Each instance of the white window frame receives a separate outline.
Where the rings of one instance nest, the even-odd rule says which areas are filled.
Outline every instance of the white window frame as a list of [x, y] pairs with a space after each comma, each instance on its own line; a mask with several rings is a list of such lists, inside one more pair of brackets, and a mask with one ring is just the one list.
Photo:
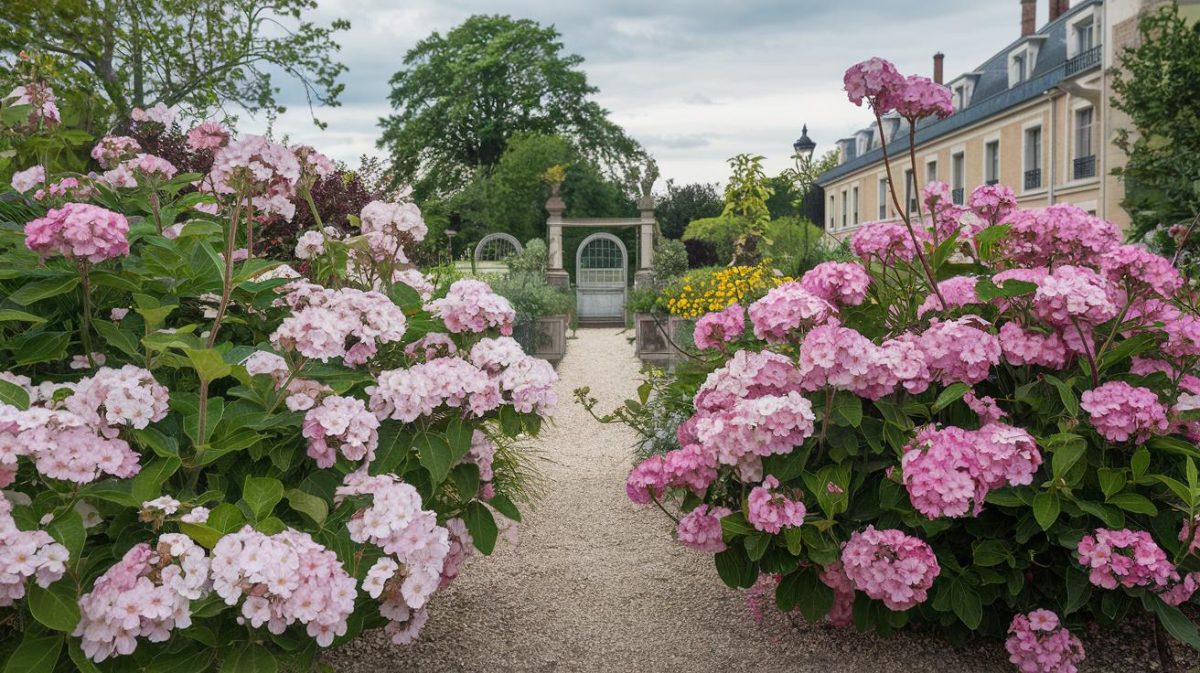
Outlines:
[[849, 206], [848, 191], [842, 188], [841, 195], [842, 206], [841, 211], [841, 224], [840, 229], [844, 229], [848, 227], [848, 210]]
[[[999, 181], [1002, 173], [1003, 149], [999, 133], [985, 137], [983, 140], [983, 149], [981, 161], [982, 170], [981, 173], [982, 179], [981, 184], [987, 184], [990, 179], [994, 179]], [[992, 178], [989, 178], [989, 173], [990, 165], [988, 153], [988, 146], [994, 142], [996, 146], [996, 175]]]
[[[1070, 157], [1072, 161], [1089, 156], [1095, 156], [1096, 152], [1095, 132], [1096, 124], [1096, 113], [1095, 108], [1090, 102], [1083, 100], [1072, 105], [1070, 121], [1071, 129], [1071, 152]], [[1091, 118], [1089, 124], [1089, 155], [1083, 155], [1079, 154], [1079, 128], [1078, 121], [1080, 112], [1091, 109]]]
[[1097, 20], [1095, 4], [1083, 9], [1073, 16], [1067, 28], [1067, 59], [1072, 58], [1080, 54], [1079, 46], [1077, 40], [1077, 28], [1084, 24], [1092, 24], [1092, 47], [1101, 46], [1098, 40], [1101, 32]]
[[[1046, 138], [1045, 128], [1042, 119], [1022, 124], [1021, 147], [1021, 191], [1025, 192], [1025, 172], [1034, 169], [1038, 169], [1042, 171], [1039, 187], [1028, 190], [1030, 192], [1040, 192], [1047, 188], [1047, 175], [1045, 158], [1046, 152], [1045, 144]], [[1031, 166], [1029, 152], [1030, 148], [1029, 141], [1032, 130], [1037, 130], [1040, 135], [1037, 162], [1037, 166]]]
[[852, 187], [853, 208], [852, 209], [852, 225], [859, 225], [859, 212], [860, 208], [859, 187], [856, 185]]
[[890, 196], [889, 191], [888, 179], [884, 174], [877, 177], [878, 192], [877, 194], [879, 202], [877, 205], [878, 217], [879, 220], [887, 220], [887, 204]]

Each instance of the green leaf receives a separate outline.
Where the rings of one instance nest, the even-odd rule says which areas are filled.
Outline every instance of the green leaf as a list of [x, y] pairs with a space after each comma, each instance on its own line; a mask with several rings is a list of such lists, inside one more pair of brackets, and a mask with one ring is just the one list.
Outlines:
[[932, 411], [936, 413], [963, 397], [967, 392], [971, 390], [970, 386], [961, 382], [957, 382], [945, 388], [937, 397], [932, 406]]
[[232, 370], [231, 365], [225, 362], [221, 355], [214, 349], [199, 349], [185, 348], [184, 351], [201, 380], [210, 382], [228, 376]]
[[175, 457], [158, 458], [142, 468], [132, 481], [131, 496], [139, 505], [143, 502], [159, 497], [162, 493], [162, 485], [181, 467], [182, 463], [180, 459]]
[[785, 542], [788, 552], [794, 556], [799, 556], [802, 549], [802, 529], [799, 527], [790, 527], [783, 530]]
[[147, 671], [154, 673], [205, 673], [211, 670], [212, 658], [217, 649], [209, 649], [193, 648], [185, 651], [175, 653], [163, 652], [154, 657]]
[[66, 356], [66, 351], [71, 339], [71, 334], [64, 332], [45, 332], [34, 335], [23, 335], [27, 337], [18, 344], [14, 338], [15, 357], [18, 365], [26, 365], [63, 360]]
[[61, 295], [73, 290], [80, 284], [80, 276], [72, 274], [68, 276], [56, 278], [50, 278], [26, 284], [8, 296], [9, 300], [20, 306], [25, 306], [49, 298]]
[[477, 549], [485, 555], [490, 555], [494, 549], [498, 534], [498, 529], [491, 511], [480, 502], [470, 502], [467, 507], [464, 516], [464, 521]]
[[950, 592], [950, 600], [953, 611], [966, 626], [972, 630], [978, 629], [982, 621], [983, 614], [982, 601], [977, 591], [964, 580], [960, 578], [951, 585]]
[[417, 433], [414, 440], [414, 445], [418, 452], [421, 465], [427, 469], [431, 476], [432, 482], [435, 487], [444, 482], [453, 463], [450, 446], [444, 436], [431, 432], [426, 431]]
[[732, 588], [747, 588], [752, 587], [757, 578], [757, 568], [750, 560], [744, 550], [737, 546], [732, 546], [722, 552], [718, 553], [713, 557], [719, 575], [726, 585]]
[[1149, 499], [1142, 495], [1130, 492], [1116, 494], [1110, 498], [1105, 502], [1130, 512], [1152, 516], [1156, 516], [1158, 512], [1157, 508]]
[[450, 452], [451, 464], [456, 463], [470, 452], [474, 430], [472, 425], [460, 418], [455, 418], [446, 426], [445, 433]]
[[1097, 473], [1102, 492], [1107, 498], [1121, 491], [1124, 487], [1126, 483], [1126, 477], [1124, 469], [1106, 468], [1101, 468]]
[[480, 485], [480, 476], [479, 467], [473, 463], [464, 463], [455, 466], [451, 471], [450, 476], [461, 499], [464, 502], [474, 499], [478, 493]]
[[1076, 435], [1059, 435], [1054, 438], [1052, 464], [1053, 474], [1056, 478], [1063, 477], [1083, 456], [1087, 448], [1086, 440]]
[[285, 489], [279, 480], [269, 477], [254, 477], [250, 476], [245, 479], [242, 496], [242, 501], [246, 503], [256, 522], [261, 521], [269, 516], [283, 497]]
[[305, 515], [319, 527], [323, 524], [328, 515], [328, 504], [321, 498], [298, 489], [289, 489], [284, 494], [289, 504], [292, 509]]
[[1036, 495], [1033, 501], [1033, 512], [1038, 525], [1044, 530], [1048, 530], [1057, 520], [1060, 512], [1061, 504], [1058, 495], [1054, 493], [1044, 492]]
[[521, 515], [518, 509], [507, 496], [497, 491], [489, 502], [493, 509], [513, 521], [521, 522]]
[[501, 406], [500, 413], [501, 427], [504, 434], [509, 437], [516, 437], [520, 435], [522, 430], [522, 426], [520, 414], [512, 406]]
[[1091, 584], [1087, 574], [1068, 567], [1065, 578], [1067, 597], [1063, 612], [1064, 616], [1075, 612], [1084, 606], [1092, 595]]
[[6, 663], [3, 673], [52, 673], [55, 669], [64, 643], [62, 635], [44, 636], [36, 635], [30, 631], [26, 631], [22, 641], [13, 652]]
[[772, 536], [761, 532], [757, 532], [744, 538], [743, 542], [750, 560], [756, 562], [762, 559], [771, 544]]
[[73, 582], [65, 577], [44, 589], [34, 583], [30, 584], [27, 598], [28, 606], [35, 619], [50, 629], [70, 633], [78, 625], [81, 615]]
[[232, 652], [221, 662], [220, 673], [278, 673], [278, 664], [274, 656], [266, 647], [256, 644], [248, 644]]
[[58, 516], [47, 526], [47, 530], [53, 538], [67, 549], [72, 562], [78, 561], [84, 547], [86, 539], [86, 532], [82, 518], [78, 512], [72, 510], [65, 514]]
[[1048, 374], [1043, 378], [1057, 389], [1060, 399], [1065, 407], [1072, 417], [1078, 417], [1080, 410], [1079, 401], [1073, 386], [1051, 375]]
[[68, 653], [69, 657], [79, 673], [102, 673], [97, 665], [90, 660], [83, 652], [78, 639], [74, 638], [67, 639]]
[[1097, 364], [1097, 369], [1101, 372], [1134, 356], [1147, 351], [1155, 347], [1157, 340], [1157, 334], [1151, 333], [1141, 333], [1120, 341], [1112, 348], [1104, 353]]
[[1168, 605], [1157, 597], [1148, 593], [1143, 595], [1143, 605], [1155, 613], [1163, 626], [1173, 637], [1195, 649], [1200, 650], [1200, 635], [1197, 631], [1196, 625], [1189, 619], [1176, 607]]
[[1140, 446], [1134, 453], [1131, 459], [1131, 469], [1134, 480], [1140, 479], [1144, 476], [1150, 465], [1150, 454], [1148, 450], [1145, 446]]
[[103, 337], [105, 344], [116, 348], [126, 355], [135, 358], [141, 357], [139, 339], [131, 332], [122, 329], [110, 321], [96, 319], [91, 322], [98, 333]]
[[743, 513], [738, 511], [721, 518], [720, 522], [724, 538], [728, 541], [736, 537], [750, 535], [757, 531], [747, 521]]
[[863, 416], [862, 403], [861, 398], [847, 391], [838, 391], [833, 400], [832, 413], [832, 420], [836, 425], [844, 427], [858, 427], [861, 423]]
[[1012, 556], [1004, 542], [1000, 540], [991, 539], [987, 540], [981, 540], [974, 545], [973, 557], [977, 565], [985, 567], [990, 567], [1002, 564], [1009, 560]]
[[30, 402], [28, 392], [22, 387], [5, 380], [0, 380], [0, 403], [9, 405], [21, 410], [28, 410]]
[[42, 317], [26, 312], [13, 309], [0, 309], [0, 322], [20, 322], [45, 323], [46, 319]]

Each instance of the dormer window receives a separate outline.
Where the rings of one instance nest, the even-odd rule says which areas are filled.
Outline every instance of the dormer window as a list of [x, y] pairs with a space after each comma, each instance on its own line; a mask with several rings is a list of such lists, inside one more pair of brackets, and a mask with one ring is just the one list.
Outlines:
[[969, 74], [952, 81], [949, 85], [952, 93], [954, 107], [956, 111], [965, 108], [970, 105], [970, 101], [973, 89], [973, 76]]
[[1009, 54], [1009, 88], [1014, 87], [1028, 80], [1033, 71], [1036, 59], [1036, 46], [1032, 44], [1027, 44]]

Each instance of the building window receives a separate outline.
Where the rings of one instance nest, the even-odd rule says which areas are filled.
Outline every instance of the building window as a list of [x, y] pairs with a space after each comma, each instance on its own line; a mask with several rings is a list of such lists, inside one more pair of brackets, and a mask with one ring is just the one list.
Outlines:
[[856, 225], [859, 223], [859, 189], [856, 185], [852, 190], [853, 205], [852, 212], [853, 218], [852, 223]]
[[927, 162], [926, 167], [926, 184], [934, 182], [938, 180], [937, 160]]
[[879, 180], [878, 191], [878, 219], [882, 220], [887, 218], [887, 202], [889, 194], [888, 193], [888, 182], [886, 178], [882, 178]]
[[994, 140], [986, 143], [985, 148], [985, 182], [989, 185], [993, 185], [999, 183], [1000, 157], [1000, 144], [998, 140]]
[[1024, 186], [1025, 190], [1037, 189], [1042, 186], [1042, 130], [1040, 126], [1026, 129], [1025, 134], [1024, 177]]
[[1026, 73], [1026, 57], [1025, 52], [1012, 57], [1010, 67], [1009, 86], [1012, 87], [1024, 81]]
[[1093, 122], [1093, 108], [1087, 107], [1075, 111], [1075, 128], [1074, 179], [1090, 178], [1096, 176], [1096, 165], [1092, 142]]
[[842, 228], [846, 228], [848, 225], [848, 211], [849, 201], [847, 196], [847, 192], [843, 189], [841, 196], [842, 201], [841, 218], [841, 224]]
[[909, 213], [917, 213], [916, 181], [914, 173], [912, 169], [905, 170], [905, 202]]
[[1094, 41], [1094, 24], [1091, 18], [1087, 20], [1079, 23], [1074, 26], [1074, 34], [1076, 50], [1076, 54], [1081, 54], [1091, 49], [1095, 46]]
[[962, 84], [954, 88], [954, 108], [957, 110], [962, 109], [965, 105], [965, 88]]
[[829, 228], [833, 230], [835, 223], [835, 200], [833, 195], [830, 195], [829, 200]]
[[965, 157], [964, 153], [960, 152], [952, 155], [952, 199], [955, 204], [962, 205], [964, 201], [965, 169]]

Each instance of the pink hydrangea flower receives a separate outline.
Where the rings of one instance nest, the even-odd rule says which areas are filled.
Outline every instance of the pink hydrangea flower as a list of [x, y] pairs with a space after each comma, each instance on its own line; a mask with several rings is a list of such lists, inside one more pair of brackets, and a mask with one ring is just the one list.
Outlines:
[[1170, 260], [1153, 253], [1138, 245], [1120, 245], [1101, 255], [1100, 266], [1109, 280], [1118, 285], [1126, 284], [1137, 290], [1144, 288], [1161, 298], [1167, 299], [1173, 296], [1184, 284], [1183, 276]]
[[301, 175], [301, 167], [294, 153], [286, 147], [261, 136], [248, 135], [231, 142], [215, 152], [211, 170], [202, 187], [219, 195], [234, 195], [239, 189], [249, 189], [254, 207], [259, 213], [279, 215], [289, 222], [296, 211], [293, 199], [295, 186]]
[[668, 452], [663, 456], [662, 471], [665, 484], [672, 487], [689, 489], [698, 496], [702, 496], [707, 489], [718, 477], [718, 461], [716, 452], [699, 443], [687, 443], [680, 448]]
[[[1160, 593], [1172, 590], [1178, 584], [1185, 581], [1163, 551], [1147, 531], [1135, 531], [1127, 529], [1115, 530], [1100, 528], [1093, 533], [1082, 537], [1077, 548], [1078, 563], [1090, 569], [1089, 576], [1090, 583], [1105, 589], [1145, 587]], [[1193, 591], [1196, 585], [1194, 579], [1190, 584]], [[1174, 598], [1178, 598], [1180, 592], [1176, 591]]]
[[271, 336], [271, 343], [282, 350], [295, 350], [306, 357], [323, 361], [339, 357], [348, 366], [361, 365], [374, 355], [379, 345], [398, 342], [404, 335], [407, 325], [404, 312], [383, 293], [372, 291], [364, 292], [353, 288], [329, 289], [311, 284], [294, 285], [284, 300], [293, 310]]
[[931, 548], [922, 540], [895, 529], [877, 530], [872, 524], [863, 530], [853, 533], [842, 549], [841, 559], [846, 575], [856, 589], [863, 592], [873, 599], [882, 601], [890, 610], [903, 611], [927, 600], [929, 589], [940, 572], [940, 566]]
[[228, 143], [231, 137], [231, 133], [228, 128], [215, 121], [205, 121], [189, 130], [186, 137], [186, 141], [189, 148], [195, 151], [216, 150]]
[[317, 258], [325, 253], [325, 237], [320, 231], [307, 231], [299, 236], [296, 246], [294, 250], [294, 255], [297, 259], [306, 260]]
[[696, 394], [694, 405], [697, 411], [724, 411], [730, 409], [740, 400], [769, 395], [784, 395], [789, 392], [801, 390], [801, 375], [790, 359], [782, 355], [768, 351], [738, 350], [724, 366], [710, 373]]
[[767, 476], [761, 484], [752, 489], [748, 497], [747, 521], [757, 530], [777, 535], [783, 528], [798, 527], [803, 524], [806, 511], [804, 504], [776, 491], [781, 484], [775, 476]]
[[1069, 204], [1058, 204], [1044, 208], [1015, 210], [1009, 219], [1012, 227], [1004, 240], [1003, 248], [1012, 262], [1020, 265], [1053, 267], [1059, 263], [1098, 266], [1103, 256], [1121, 243], [1121, 233], [1116, 226]]
[[51, 87], [47, 84], [39, 82], [30, 82], [26, 84], [15, 87], [4, 99], [10, 107], [29, 106], [30, 110], [25, 122], [26, 128], [30, 130], [36, 129], [44, 123], [47, 127], [54, 127], [62, 120], [56, 102], [56, 97]]
[[1010, 187], [1000, 184], [993, 185], [982, 185], [974, 189], [970, 195], [968, 205], [975, 214], [990, 225], [1003, 224], [1013, 212], [1017, 210], [1017, 202], [1015, 194]]
[[389, 418], [410, 423], [421, 417], [430, 415], [443, 406], [458, 408], [467, 407], [475, 416], [480, 416], [498, 407], [502, 402], [499, 382], [478, 367], [459, 357], [436, 359], [404, 369], [384, 370], [377, 376], [376, 384], [367, 388], [370, 399], [369, 407], [380, 420]]
[[419, 208], [413, 203], [393, 203], [381, 201], [373, 201], [364, 206], [360, 214], [360, 228], [367, 237], [369, 246], [373, 256], [377, 261], [389, 261], [406, 262], [405, 244], [422, 242], [427, 233], [427, 228]]
[[792, 281], [782, 284], [772, 289], [762, 298], [751, 304], [748, 311], [755, 336], [770, 343], [786, 343], [792, 336], [826, 322], [836, 313], [836, 309], [826, 301], [808, 291], [800, 283]]
[[307, 411], [302, 428], [302, 436], [307, 439], [307, 454], [314, 459], [320, 468], [333, 467], [338, 451], [351, 461], [364, 460], [369, 463], [374, 459], [374, 451], [378, 444], [378, 433], [379, 421], [360, 399], [338, 396], [327, 396], [317, 405]]
[[697, 440], [706, 450], [715, 453], [719, 462], [728, 465], [738, 465], [746, 456], [764, 456], [789, 453], [813, 433], [815, 416], [810, 402], [796, 391], [781, 395], [766, 395], [740, 400], [728, 410], [721, 412], [701, 412], [694, 425]]
[[697, 347], [703, 349], [715, 349], [722, 348], [725, 343], [732, 341], [742, 336], [745, 328], [745, 311], [741, 305], [734, 304], [721, 311], [708, 313], [697, 320], [694, 330], [694, 341]]
[[804, 274], [800, 281], [800, 285], [814, 295], [834, 305], [860, 305], [865, 299], [872, 279], [860, 263], [831, 261], [819, 264]]
[[999, 363], [1001, 348], [997, 337], [981, 328], [987, 323], [969, 316], [958, 320], [944, 321], [933, 319], [928, 329], [916, 338], [917, 344], [924, 354], [926, 363], [932, 375], [944, 385], [961, 382], [973, 385], [985, 379], [991, 367]]
[[[898, 261], [911, 262], [916, 255], [916, 248], [913, 243], [912, 236], [902, 222], [883, 221], [866, 223], [854, 233], [851, 242], [851, 247], [855, 254], [866, 261], [874, 257], [884, 264], [893, 264]], [[916, 229], [917, 239], [923, 242], [928, 239], [928, 235], [924, 230]]]
[[952, 114], [954, 110], [950, 89], [921, 75], [911, 75], [903, 80], [903, 86], [896, 89], [890, 99], [897, 112], [903, 117], [913, 122], [919, 119], [932, 116], [944, 118]]
[[635, 504], [644, 505], [649, 504], [652, 499], [661, 499], [667, 483], [664, 468], [664, 460], [662, 456], [654, 455], [639, 463], [630, 474], [626, 481], [626, 492], [628, 496]]
[[498, 329], [502, 335], [510, 336], [516, 316], [515, 311], [508, 300], [494, 293], [486, 283], [471, 279], [455, 281], [444, 298], [435, 300], [428, 304], [427, 309], [444, 322], [448, 331], [455, 334], [465, 332], [480, 333], [492, 328]]
[[1076, 324], [1098, 325], [1115, 317], [1120, 312], [1112, 297], [1113, 288], [1105, 278], [1089, 268], [1063, 264], [1041, 281], [1033, 299], [1033, 307], [1039, 318], [1050, 324], [1060, 328], [1072, 327]]
[[1077, 667], [1085, 658], [1084, 648], [1080, 640], [1061, 625], [1056, 614], [1048, 610], [1040, 609], [1029, 613], [1015, 615], [1010, 625], [1005, 646], [1010, 655], [1010, 662], [1016, 665], [1022, 673], [1077, 673]]
[[94, 205], [79, 203], [68, 203], [60, 208], [52, 209], [43, 217], [34, 220], [25, 225], [26, 246], [31, 250], [45, 256], [56, 253], [72, 258], [95, 263], [129, 254], [129, 244], [128, 240], [129, 224], [124, 215]]
[[918, 309], [918, 317], [923, 317], [926, 313], [981, 303], [975, 291], [977, 278], [969, 276], [956, 276], [938, 283], [938, 288], [947, 305], [943, 306], [936, 293], [931, 293], [924, 301]]
[[133, 138], [126, 136], [104, 136], [92, 149], [90, 155], [103, 169], [110, 169], [137, 155], [142, 149], [139, 143]]
[[971, 434], [961, 428], [949, 427], [939, 430], [928, 426], [919, 431], [914, 441], [907, 446], [901, 463], [904, 483], [914, 508], [930, 519], [965, 516], [970, 510], [976, 517], [982, 509], [987, 487], [975, 478], [978, 468], [975, 460]]
[[18, 192], [24, 193], [29, 191], [41, 183], [45, 182], [46, 177], [45, 168], [40, 165], [36, 165], [22, 171], [18, 171], [13, 174], [11, 181], [11, 186]]
[[855, 594], [855, 586], [846, 575], [843, 563], [839, 559], [821, 571], [820, 578], [822, 583], [834, 590], [834, 603], [827, 617], [830, 624], [839, 628], [849, 627], [853, 622], [853, 606]]
[[1000, 326], [998, 338], [1004, 358], [1010, 364], [1018, 366], [1025, 365], [1035, 365], [1059, 371], [1065, 367], [1068, 359], [1067, 348], [1061, 336], [1057, 332], [1041, 333], [1024, 329], [1016, 322], [1007, 322]]
[[1154, 392], [1144, 387], [1135, 387], [1123, 381], [1109, 381], [1094, 389], [1083, 392], [1080, 407], [1088, 412], [1091, 423], [1102, 436], [1111, 441], [1118, 442], [1133, 441], [1139, 444], [1145, 442], [1151, 434], [1160, 434], [1168, 431], [1169, 423], [1165, 407]]
[[892, 109], [894, 92], [903, 89], [905, 81], [893, 64], [883, 59], [875, 57], [851, 66], [844, 74], [844, 87], [850, 101], [861, 108], [865, 99], [880, 114]]
[[[5, 495], [0, 494], [0, 607], [8, 607], [25, 596], [27, 579], [33, 577], [40, 588], [46, 588], [63, 577], [69, 557], [68, 550], [44, 530], [20, 530], [12, 516], [12, 504]], [[0, 441], [4, 432], [0, 429]], [[4, 452], [0, 451], [0, 460]], [[0, 411], [0, 419], [4, 413]], [[0, 421], [1, 429], [4, 421]]]
[[725, 550], [726, 546], [723, 540], [720, 520], [732, 513], [729, 508], [702, 504], [681, 518], [677, 526], [677, 536], [680, 543], [702, 552], [715, 554]]
[[332, 175], [337, 168], [329, 158], [312, 147], [307, 145], [296, 145], [291, 148], [300, 164], [303, 178], [307, 181], [312, 181]]

